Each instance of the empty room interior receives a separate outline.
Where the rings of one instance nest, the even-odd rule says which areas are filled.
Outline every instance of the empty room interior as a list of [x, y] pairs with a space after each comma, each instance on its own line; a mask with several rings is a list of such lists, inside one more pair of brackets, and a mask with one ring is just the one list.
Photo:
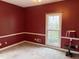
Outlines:
[[79, 0], [0, 0], [0, 59], [79, 59]]

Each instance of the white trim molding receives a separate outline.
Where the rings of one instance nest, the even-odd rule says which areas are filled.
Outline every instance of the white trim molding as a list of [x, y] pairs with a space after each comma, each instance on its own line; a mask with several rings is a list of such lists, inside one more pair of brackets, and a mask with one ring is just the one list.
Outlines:
[[14, 36], [22, 34], [26, 34], [35, 35], [41, 36], [45, 36], [45, 34], [38, 33], [26, 32], [19, 32], [21, 33], [17, 33], [11, 34], [0, 36], [0, 38], [4, 38]]
[[[21, 32], [19, 33], [15, 33], [6, 35], [0, 36], [0, 39], [10, 37], [23, 34], [29, 34], [34, 35], [45, 36], [45, 34], [36, 33], [26, 32]], [[0, 51], [4, 50], [8, 48], [10, 48], [17, 45], [22, 43], [25, 42], [24, 40], [22, 41], [11, 45], [1, 48], [0, 47]]]
[[[46, 45], [38, 43], [28, 41], [24, 41], [24, 42], [37, 45], [49, 48], [54, 49], [65, 52], [69, 51], [66, 49], [60, 48], [53, 46]], [[79, 52], [75, 51], [70, 51], [75, 54], [79, 54]]]
[[[17, 45], [25, 42], [28, 43], [38, 45], [50, 48], [55, 49], [66, 52], [67, 50], [68, 52], [68, 50], [61, 48], [56, 47], [54, 46], [50, 46], [46, 45], [33, 42], [27, 41], [22, 41], [17, 43], [16, 43], [9, 46], [7, 46], [3, 48], [0, 49], [0, 51], [10, 48]], [[0, 38], [5, 38], [18, 35], [23, 34], [25, 34], [35, 35], [42, 36], [46, 36], [46, 34], [35, 33], [27, 32], [22, 32], [18, 33], [10, 34], [8, 35], [0, 36]], [[79, 52], [75, 51], [71, 51], [72, 53], [79, 54]], [[61, 37], [63, 38], [67, 38], [70, 39], [68, 37]], [[76, 39], [75, 37], [74, 39]], [[77, 37], [77, 39], [78, 39], [78, 38]]]
[[[37, 45], [49, 48], [54, 49], [65, 52], [69, 51], [68, 50], [61, 48], [59, 48], [51, 46], [46, 45], [33, 42], [27, 41], [22, 41], [17, 43], [16, 43], [12, 45], [8, 46], [5, 47], [0, 49], [0, 51], [2, 51], [15, 46], [23, 43], [28, 43]], [[71, 51], [72, 53], [79, 54], [79, 52], [73, 51]]]
[[41, 36], [45, 36], [45, 34], [38, 33], [28, 32], [22, 32], [25, 34], [36, 35]]
[[6, 35], [0, 36], [0, 38], [4, 38], [14, 36], [22, 34], [24, 34], [24, 32], [19, 32], [21, 33], [17, 33]]
[[67, 37], [60, 37], [66, 39], [78, 40], [79, 40], [79, 38]]
[[23, 41], [16, 43], [5, 47], [0, 49], [0, 51], [2, 51], [15, 46], [21, 44], [25, 42], [26, 41]]

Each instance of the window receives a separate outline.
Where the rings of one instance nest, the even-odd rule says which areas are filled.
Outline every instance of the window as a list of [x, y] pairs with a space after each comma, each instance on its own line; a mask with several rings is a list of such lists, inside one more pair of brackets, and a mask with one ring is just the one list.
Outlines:
[[46, 17], [47, 20], [46, 25], [47, 25], [46, 28], [46, 33], [47, 34], [46, 37], [47, 35], [46, 39], [47, 37], [46, 41], [47, 39], [46, 43], [47, 45], [51, 45], [55, 46], [60, 47], [61, 43], [60, 45], [61, 40], [60, 36], [61, 38], [61, 14], [59, 13], [55, 13], [57, 14], [47, 14]]

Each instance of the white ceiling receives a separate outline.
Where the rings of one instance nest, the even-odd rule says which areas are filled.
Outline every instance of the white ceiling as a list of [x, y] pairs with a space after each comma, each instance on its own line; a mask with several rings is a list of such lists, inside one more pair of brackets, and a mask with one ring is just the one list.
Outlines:
[[33, 2], [33, 0], [2, 0], [2, 1], [10, 3], [21, 7], [27, 7], [39, 5], [50, 3], [61, 1], [63, 0], [42, 0], [42, 2]]

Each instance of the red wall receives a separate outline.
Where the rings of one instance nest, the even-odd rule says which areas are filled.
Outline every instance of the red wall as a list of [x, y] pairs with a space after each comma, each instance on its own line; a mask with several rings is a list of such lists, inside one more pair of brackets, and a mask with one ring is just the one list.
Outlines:
[[[24, 17], [24, 9], [16, 6], [14, 5], [13, 5], [3, 2], [0, 1], [0, 36], [4, 36], [5, 35], [17, 33], [25, 31], [24, 30], [24, 21], [22, 20], [26, 19]], [[23, 35], [17, 35], [19, 36], [14, 36], [1, 39], [0, 38], [0, 43], [2, 43], [2, 47], [1, 45], [0, 48], [6, 46], [19, 42], [23, 40]], [[6, 41], [8, 44], [5, 44]]]
[[[79, 24], [78, 26], [79, 19], [78, 21], [79, 17], [79, 7], [78, 9], [79, 4], [79, 0], [65, 0], [65, 1], [53, 3], [39, 6], [24, 8], [26, 9], [13, 5], [3, 2], [0, 1], [0, 36], [1, 36], [14, 33], [23, 32], [25, 31], [28, 32], [38, 33], [45, 34], [45, 26], [46, 22], [45, 17], [46, 13], [55, 13], [55, 12], [59, 13], [63, 13], [62, 26], [62, 36], [65, 36], [65, 32], [68, 30], [76, 30], [77, 32], [77, 37], [79, 37], [79, 33], [78, 29], [79, 31]], [[6, 38], [0, 39], [0, 43], [2, 43], [2, 47], [1, 45], [0, 48], [16, 43], [22, 41], [23, 39], [27, 39], [26, 40], [38, 43], [45, 44], [45, 36], [33, 35], [27, 35], [23, 34], [25, 35], [20, 35]], [[68, 44], [69, 41], [65, 39], [62, 39], [61, 47], [64, 48], [66, 44]], [[79, 41], [73, 41], [74, 46], [75, 45], [79, 45]], [[35, 38], [38, 39], [40, 39], [40, 41], [34, 40]], [[5, 44], [5, 42], [8, 42], [8, 44]], [[75, 49], [78, 51], [79, 51], [79, 49]]]
[[[68, 30], [76, 30], [77, 32], [77, 37], [79, 37], [79, 19], [78, 21], [79, 17], [78, 14], [79, 16], [79, 0], [65, 0], [65, 1], [53, 3], [39, 6], [25, 8], [26, 10], [26, 32], [30, 32], [39, 33], [45, 34], [45, 21], [46, 23], [45, 17], [46, 13], [55, 13], [55, 12], [59, 13], [63, 13], [62, 26], [62, 36], [65, 36], [65, 32]], [[34, 38], [35, 38], [33, 35], [31, 35], [33, 36], [28, 38], [28, 35], [26, 35], [26, 40], [32, 41], [35, 42]], [[64, 39], [60, 40], [62, 41], [61, 46], [63, 48], [66, 46], [64, 44], [66, 39], [62, 40]], [[78, 40], [77, 43], [75, 42], [77, 41], [74, 41], [76, 44], [74, 45], [79, 45], [79, 41]], [[43, 36], [44, 40], [43, 38], [42, 41], [45, 41], [45, 36], [44, 38]], [[38, 38], [40, 38], [39, 36]], [[42, 42], [44, 43], [46, 42]], [[79, 52], [79, 49], [78, 50]]]

